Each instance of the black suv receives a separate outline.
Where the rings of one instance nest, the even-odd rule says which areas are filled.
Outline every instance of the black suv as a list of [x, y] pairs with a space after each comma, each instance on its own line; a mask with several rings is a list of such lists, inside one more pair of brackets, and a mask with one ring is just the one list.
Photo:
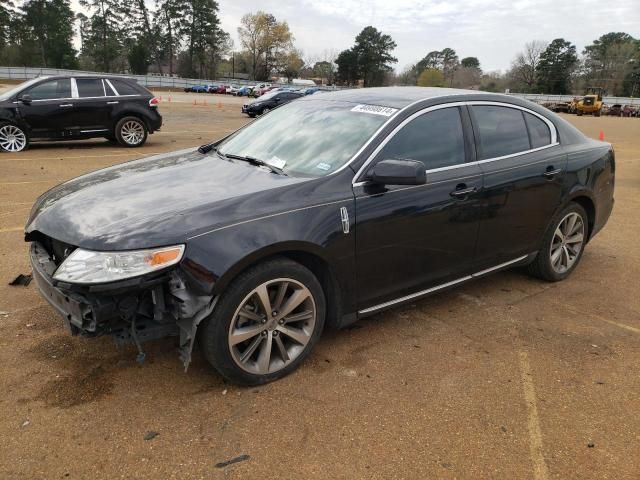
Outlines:
[[161, 127], [162, 119], [157, 109], [157, 98], [134, 80], [120, 77], [96, 76], [52, 76], [32, 79], [0, 95], [0, 149], [12, 152], [18, 152], [26, 149], [30, 141], [41, 140], [71, 140], [104, 137], [127, 147], [137, 147], [144, 144], [148, 135]]

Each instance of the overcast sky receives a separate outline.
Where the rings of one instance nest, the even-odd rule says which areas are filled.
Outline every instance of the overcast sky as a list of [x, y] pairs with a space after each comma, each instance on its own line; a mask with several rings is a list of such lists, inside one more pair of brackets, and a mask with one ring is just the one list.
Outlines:
[[236, 50], [241, 49], [237, 29], [242, 15], [259, 9], [272, 13], [279, 20], [286, 20], [295, 37], [295, 45], [304, 51], [305, 56], [321, 56], [325, 49], [343, 50], [353, 45], [355, 36], [367, 25], [372, 25], [392, 37], [398, 43], [394, 55], [399, 59], [395, 67], [398, 71], [422, 58], [430, 51], [450, 47], [457, 51], [458, 57], [477, 56], [484, 71], [506, 70], [514, 56], [530, 40], [551, 40], [562, 37], [576, 45], [579, 53], [597, 37], [611, 31], [623, 31], [640, 38], [640, 0], [404, 0], [218, 0], [222, 26], [233, 38]]

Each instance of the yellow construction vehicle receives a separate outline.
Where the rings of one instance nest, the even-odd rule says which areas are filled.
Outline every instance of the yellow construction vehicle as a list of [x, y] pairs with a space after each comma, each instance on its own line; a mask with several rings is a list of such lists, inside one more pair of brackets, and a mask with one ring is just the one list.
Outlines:
[[578, 116], [586, 114], [592, 114], [598, 117], [601, 115], [603, 104], [603, 95], [606, 93], [602, 87], [588, 87], [583, 98], [576, 104], [576, 112]]

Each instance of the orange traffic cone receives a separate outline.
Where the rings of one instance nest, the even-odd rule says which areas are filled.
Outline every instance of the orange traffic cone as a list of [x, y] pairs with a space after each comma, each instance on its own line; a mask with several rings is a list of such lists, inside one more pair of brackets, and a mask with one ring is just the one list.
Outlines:
[[159, 96], [159, 101], [162, 101], [162, 95]]
[[169, 103], [171, 103], [171, 95], [169, 95], [168, 100]]
[[599, 139], [600, 141], [604, 141], [605, 137], [604, 134], [605, 133], [601, 130], [599, 134]]
[[222, 108], [222, 106], [221, 102], [218, 102], [217, 104], [217, 108], [220, 109]]
[[197, 104], [197, 99], [194, 98], [193, 103], [194, 106], [198, 105]]

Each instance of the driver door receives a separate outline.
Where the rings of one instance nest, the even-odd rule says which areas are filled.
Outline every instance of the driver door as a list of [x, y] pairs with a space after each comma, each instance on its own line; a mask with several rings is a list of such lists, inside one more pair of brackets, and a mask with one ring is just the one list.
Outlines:
[[477, 165], [468, 163], [473, 157], [473, 146], [469, 135], [470, 129], [462, 126], [469, 123], [467, 111], [457, 107], [447, 107], [424, 112], [406, 123], [386, 140], [370, 164], [369, 170], [379, 161], [389, 159], [409, 159], [423, 162], [426, 170], [427, 184], [410, 186], [378, 185], [366, 181], [354, 185], [356, 204], [356, 235], [358, 302], [358, 310], [373, 311], [381, 304], [457, 279], [472, 272], [479, 222], [480, 202], [478, 194], [482, 188], [482, 173]]
[[28, 95], [32, 98], [30, 103], [19, 102], [18, 108], [20, 115], [29, 127], [31, 138], [58, 138], [63, 136], [65, 131], [73, 122], [73, 107], [74, 101], [71, 90], [71, 83], [69, 78], [60, 78], [39, 83], [19, 95]]

